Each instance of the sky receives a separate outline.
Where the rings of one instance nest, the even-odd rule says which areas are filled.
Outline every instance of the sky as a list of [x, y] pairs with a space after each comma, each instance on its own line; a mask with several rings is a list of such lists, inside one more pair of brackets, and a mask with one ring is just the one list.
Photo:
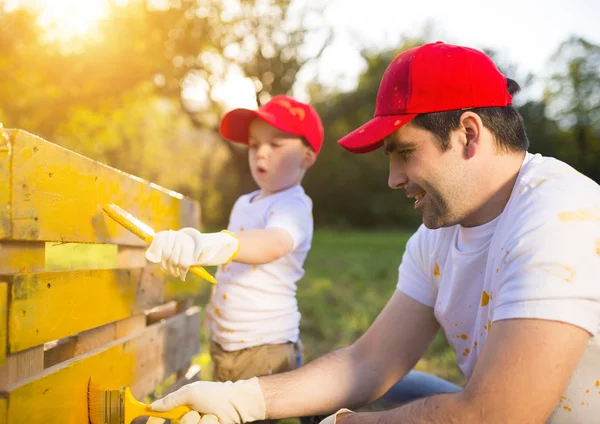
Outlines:
[[351, 89], [365, 66], [358, 53], [360, 47], [371, 47], [375, 49], [391, 48], [397, 46], [402, 36], [420, 36], [427, 24], [432, 34], [430, 41], [442, 41], [481, 49], [490, 48], [498, 52], [501, 59], [518, 65], [518, 73], [532, 72], [540, 78], [549, 77], [548, 60], [562, 42], [572, 35], [580, 36], [600, 45], [600, 0], [548, 0], [544, 1], [528, 0], [504, 0], [500, 1], [478, 0], [451, 1], [447, 0], [424, 0], [414, 1], [392, 0], [333, 0], [324, 15], [324, 22], [333, 27], [335, 36], [333, 43], [327, 48], [319, 62], [307, 68], [299, 77], [298, 92], [305, 83], [316, 78], [324, 83], [346, 89]]
[[[503, 62], [518, 64], [518, 74], [524, 75], [530, 71], [538, 77], [528, 96], [536, 97], [541, 95], [542, 80], [550, 75], [549, 60], [562, 41], [573, 35], [583, 37], [596, 44], [600, 44], [600, 0], [499, 0], [421, 0], [415, 1], [391, 0], [296, 0], [296, 5], [311, 2], [316, 5], [328, 3], [321, 19], [308, 23], [334, 28], [334, 38], [319, 60], [310, 63], [299, 74], [293, 95], [306, 101], [305, 84], [315, 80], [341, 90], [351, 90], [365, 67], [359, 53], [361, 48], [386, 49], [398, 46], [403, 36], [422, 36], [427, 25], [430, 35], [428, 41], [443, 41], [481, 49], [488, 48], [495, 50]], [[9, 4], [30, 3], [41, 5], [44, 11], [43, 20], [56, 23], [66, 32], [84, 35], [88, 29], [106, 10], [105, 0], [7, 0]], [[215, 95], [230, 107], [255, 107], [253, 84], [234, 70], [226, 86], [217, 88]], [[315, 52], [321, 47], [324, 31], [316, 30], [307, 47], [307, 53]], [[187, 96], [202, 96], [202, 87], [188, 89]], [[129, 0], [117, 0], [125, 3]]]

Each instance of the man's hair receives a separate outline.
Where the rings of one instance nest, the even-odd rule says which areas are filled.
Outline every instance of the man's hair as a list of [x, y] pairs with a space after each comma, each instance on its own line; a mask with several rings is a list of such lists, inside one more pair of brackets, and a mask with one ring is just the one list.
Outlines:
[[[440, 144], [442, 151], [448, 150], [451, 132], [459, 128], [461, 115], [467, 110], [475, 113], [480, 116], [484, 126], [494, 135], [498, 148], [503, 151], [526, 151], [529, 145], [522, 116], [515, 107], [510, 105], [503, 107], [486, 107], [419, 114], [410, 122], [418, 127], [432, 132]], [[519, 83], [511, 79], [507, 79], [508, 94], [514, 95], [520, 91]]]

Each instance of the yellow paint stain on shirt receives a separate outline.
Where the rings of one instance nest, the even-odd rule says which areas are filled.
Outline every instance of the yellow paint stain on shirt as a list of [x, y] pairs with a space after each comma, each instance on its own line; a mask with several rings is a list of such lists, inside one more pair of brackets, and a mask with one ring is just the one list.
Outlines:
[[441, 274], [439, 264], [436, 262], [434, 267], [433, 274], [435, 276], [440, 276]]
[[273, 211], [271, 211], [269, 215], [270, 216], [272, 216], [276, 213]]
[[559, 220], [566, 222], [597, 221], [600, 221], [600, 215], [597, 211], [593, 211], [582, 209], [581, 210], [560, 212], [558, 215]]
[[225, 264], [221, 265], [221, 271], [224, 272], [225, 272]]
[[486, 291], [482, 291], [481, 303], [479, 304], [482, 306], [486, 306], [489, 304], [489, 300], [490, 298], [487, 292]]
[[257, 265], [255, 264], [251, 266], [252, 270], [255, 271], [256, 271], [257, 267]]
[[595, 384], [597, 388], [598, 387], [600, 386], [600, 381], [598, 380], [597, 379]]
[[219, 308], [215, 308], [214, 311], [217, 316], [221, 317], [220, 309]]
[[244, 231], [244, 227], [242, 226], [240, 226], [240, 231]]
[[459, 337], [464, 340], [467, 340], [468, 339], [468, 335], [466, 334], [461, 334]]
[[476, 342], [475, 340], [473, 347], [475, 350], [477, 348], [478, 344], [477, 340]]
[[599, 255], [600, 255], [600, 239], [597, 239], [596, 242], [596, 254]]
[[496, 268], [496, 273], [499, 273], [499, 268]]
[[588, 389], [586, 389], [586, 393], [590, 393], [590, 390]]
[[242, 339], [241, 338], [240, 343], [244, 343], [244, 340]]
[[492, 323], [488, 318], [488, 323], [487, 328], [488, 332], [491, 331]]
[[572, 410], [571, 408], [565, 405], [563, 408], [565, 410], [569, 412], [573, 411]]
[[547, 178], [543, 178], [532, 184], [532, 186], [533, 188], [538, 187], [548, 180]]
[[463, 353], [463, 356], [468, 356], [470, 352], [470, 349], [468, 348], [467, 347]]
[[560, 399], [562, 401], [567, 399], [565, 396], [561, 396]]
[[222, 298], [223, 296], [223, 300], [227, 300], [227, 294], [223, 294]]

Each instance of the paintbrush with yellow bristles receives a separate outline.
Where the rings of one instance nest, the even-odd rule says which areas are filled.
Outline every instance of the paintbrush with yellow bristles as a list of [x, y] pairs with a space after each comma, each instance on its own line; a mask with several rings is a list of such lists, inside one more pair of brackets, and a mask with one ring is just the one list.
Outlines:
[[[151, 243], [155, 234], [154, 230], [115, 204], [106, 204], [101, 207], [107, 215], [141, 239], [148, 243]], [[216, 279], [202, 267], [197, 265], [189, 268], [189, 271], [198, 276], [216, 285]]]
[[88, 415], [90, 424], [130, 424], [136, 417], [154, 417], [175, 420], [179, 420], [187, 413], [192, 410], [186, 406], [179, 406], [171, 410], [162, 412], [157, 411], [153, 411], [149, 405], [137, 401], [133, 396], [129, 387], [122, 387], [117, 390], [107, 390], [103, 389], [90, 378], [88, 382]]

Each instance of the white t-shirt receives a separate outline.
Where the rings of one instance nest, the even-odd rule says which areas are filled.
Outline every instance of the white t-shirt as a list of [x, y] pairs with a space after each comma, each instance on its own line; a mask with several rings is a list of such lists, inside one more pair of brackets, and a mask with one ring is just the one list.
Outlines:
[[261, 265], [250, 265], [233, 262], [220, 268], [216, 275], [217, 283], [213, 291], [208, 311], [213, 338], [224, 350], [233, 351], [260, 345], [293, 342], [298, 341], [300, 316], [296, 299], [296, 283], [304, 274], [303, 264], [311, 246], [313, 231], [312, 202], [301, 186], [297, 185], [259, 200], [253, 200], [259, 193], [258, 191], [241, 196], [236, 202], [231, 213], [228, 230], [234, 232], [272, 228], [281, 228], [289, 232], [293, 240], [293, 251], [276, 261]]
[[586, 330], [592, 335], [589, 344], [549, 422], [589, 423], [591, 418], [600, 416], [600, 342], [598, 337], [600, 322], [600, 186], [561, 161], [527, 153], [509, 201], [502, 214], [490, 223], [474, 228], [451, 227], [431, 230], [421, 226], [408, 242], [399, 271], [398, 289], [422, 303], [431, 307], [457, 357], [459, 366], [468, 380], [477, 361], [478, 355], [495, 321], [513, 318], [536, 318], [570, 323]]

